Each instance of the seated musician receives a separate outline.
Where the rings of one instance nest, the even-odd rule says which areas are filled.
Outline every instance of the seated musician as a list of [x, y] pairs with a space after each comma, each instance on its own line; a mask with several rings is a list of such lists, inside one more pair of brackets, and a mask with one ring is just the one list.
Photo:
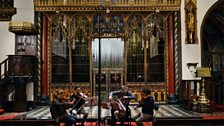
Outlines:
[[112, 119], [111, 125], [116, 125], [116, 121], [120, 120], [121, 121], [121, 125], [123, 125], [124, 121], [124, 120], [128, 119], [131, 115], [131, 111], [129, 107], [128, 108], [129, 104], [129, 103], [131, 99], [136, 99], [136, 97], [132, 92], [128, 90], [129, 88], [128, 86], [124, 85], [122, 85], [122, 89], [117, 91], [114, 91], [110, 92], [109, 99], [110, 101], [113, 100], [114, 97], [112, 96], [117, 96], [117, 100], [121, 101], [119, 103], [121, 102], [121, 104], [118, 104], [124, 107], [123, 110], [115, 110], [112, 105], [112, 107], [111, 111]]
[[59, 90], [54, 93], [54, 98], [52, 102], [51, 111], [52, 111], [52, 116], [56, 121], [57, 122], [64, 122], [65, 124], [65, 126], [73, 126], [71, 125], [75, 124], [75, 120], [76, 121], [74, 116], [70, 115], [65, 111], [73, 106], [73, 102], [65, 102], [64, 92], [63, 90]]
[[81, 92], [81, 88], [79, 87], [75, 87], [75, 91], [74, 94], [72, 94], [70, 98], [74, 103], [73, 110], [74, 108], [77, 112], [77, 114], [83, 114], [83, 117], [81, 125], [84, 126], [88, 116], [88, 111], [87, 111], [84, 109], [85, 105], [85, 98], [87, 98], [87, 96], [82, 93]]
[[138, 114], [138, 116], [136, 118], [136, 122], [139, 126], [143, 124], [140, 123], [147, 120], [149, 120], [153, 119], [153, 113], [154, 101], [152, 96], [150, 96], [151, 92], [147, 89], [143, 89], [141, 92], [141, 101], [139, 101], [139, 104], [133, 108], [135, 109], [139, 107], [142, 107], [142, 112]]

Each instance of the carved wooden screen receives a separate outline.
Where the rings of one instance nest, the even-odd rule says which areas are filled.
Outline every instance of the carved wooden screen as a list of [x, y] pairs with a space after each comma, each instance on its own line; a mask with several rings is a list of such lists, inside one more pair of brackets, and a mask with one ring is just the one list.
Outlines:
[[164, 74], [165, 76], [164, 61], [164, 22], [162, 18], [158, 15], [154, 14], [148, 17], [146, 27], [146, 39], [147, 57], [148, 70], [147, 73], [147, 81], [150, 82], [163, 82], [165, 81]]
[[53, 83], [62, 82], [69, 82], [69, 57], [68, 40], [67, 36], [68, 32], [68, 19], [63, 15], [56, 15], [53, 20], [51, 28], [52, 28], [52, 38], [51, 45], [52, 67], [52, 81]]
[[[112, 15], [110, 20], [106, 20], [103, 15], [93, 17], [93, 25], [89, 24], [92, 23], [85, 17], [80, 15], [76, 15], [70, 20], [65, 16], [60, 14], [55, 16], [52, 21], [51, 27], [52, 31], [51, 43], [52, 71], [52, 83], [63, 82], [90, 82], [90, 43], [93, 38], [99, 38], [97, 37], [105, 38], [107, 34], [112, 34], [112, 36], [117, 37], [122, 36], [122, 32], [126, 31], [125, 36], [125, 41], [126, 55], [127, 61], [125, 66], [123, 66], [127, 68], [126, 74], [127, 78], [127, 82], [165, 82], [165, 72], [164, 47], [165, 43], [164, 36], [164, 18], [159, 15], [155, 14], [150, 15], [144, 21], [141, 16], [137, 15], [132, 15], [128, 17], [125, 24], [121, 16]], [[98, 62], [93, 62], [93, 68], [97, 66]], [[106, 64], [105, 67], [111, 67], [112, 61], [111, 64]], [[96, 56], [93, 52], [93, 61]], [[115, 66], [112, 67], [122, 67], [122, 65]], [[104, 63], [102, 63], [102, 67], [104, 67]], [[92, 26], [92, 32], [90, 30]], [[121, 55], [120, 58], [124, 56]], [[124, 27], [126, 28], [124, 31]]]
[[89, 82], [90, 78], [90, 60], [88, 44], [89, 30], [89, 23], [87, 18], [80, 15], [76, 15], [73, 19], [71, 24], [72, 42], [71, 40], [72, 54], [72, 82]]
[[144, 49], [143, 30], [143, 23], [144, 25], [143, 19], [139, 16], [135, 15], [131, 15], [133, 16], [130, 16], [127, 23], [127, 27], [129, 28], [127, 32], [128, 38], [129, 38], [127, 42], [127, 82], [143, 82], [144, 80]]

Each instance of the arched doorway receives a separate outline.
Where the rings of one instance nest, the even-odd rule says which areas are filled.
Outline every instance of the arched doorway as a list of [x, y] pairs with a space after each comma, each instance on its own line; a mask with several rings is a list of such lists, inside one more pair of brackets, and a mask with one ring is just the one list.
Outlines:
[[207, 80], [206, 89], [206, 95], [207, 93], [209, 99], [219, 105], [224, 105], [224, 92], [223, 94], [224, 86], [224, 28], [223, 30], [224, 24], [224, 11], [223, 7], [224, 5], [224, 1], [219, 0], [221, 1], [216, 2], [208, 11], [203, 20], [201, 30], [201, 35], [202, 47], [201, 45], [202, 51], [202, 66], [211, 68], [212, 76], [211, 78]]

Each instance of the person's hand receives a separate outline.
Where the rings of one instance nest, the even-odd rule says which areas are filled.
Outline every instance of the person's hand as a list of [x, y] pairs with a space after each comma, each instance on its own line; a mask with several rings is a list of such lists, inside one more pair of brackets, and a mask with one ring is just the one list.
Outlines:
[[75, 97], [71, 102], [75, 103], [74, 102], [76, 101]]
[[109, 96], [109, 100], [112, 100], [112, 96]]
[[124, 99], [127, 99], [129, 97], [127, 96], [123, 96]]
[[74, 103], [72, 102], [67, 102], [67, 104], [71, 104], [70, 105]]

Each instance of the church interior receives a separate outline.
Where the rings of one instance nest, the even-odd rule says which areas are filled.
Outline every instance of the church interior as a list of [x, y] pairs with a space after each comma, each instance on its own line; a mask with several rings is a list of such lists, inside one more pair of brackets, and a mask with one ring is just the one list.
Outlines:
[[[50, 113], [50, 106], [56, 91], [63, 90], [67, 99], [74, 93], [75, 87], [81, 87], [83, 94], [91, 98], [91, 104], [84, 108], [90, 111], [87, 119], [88, 125], [97, 125], [96, 121], [104, 125], [111, 125], [106, 123], [107, 118], [110, 118], [110, 110], [101, 104], [108, 103], [110, 92], [119, 90], [125, 84], [136, 97], [130, 100], [131, 117], [137, 113], [133, 106], [142, 100], [141, 89], [148, 89], [154, 100], [155, 104], [159, 106], [154, 115], [152, 121], [144, 122], [144, 126], [186, 126], [224, 126], [224, 120], [224, 4], [224, 0], [0, 0], [0, 47], [4, 47], [0, 51], [0, 126], [29, 126], [34, 125], [49, 126], [58, 125]], [[134, 120], [125, 125], [137, 125]]]

